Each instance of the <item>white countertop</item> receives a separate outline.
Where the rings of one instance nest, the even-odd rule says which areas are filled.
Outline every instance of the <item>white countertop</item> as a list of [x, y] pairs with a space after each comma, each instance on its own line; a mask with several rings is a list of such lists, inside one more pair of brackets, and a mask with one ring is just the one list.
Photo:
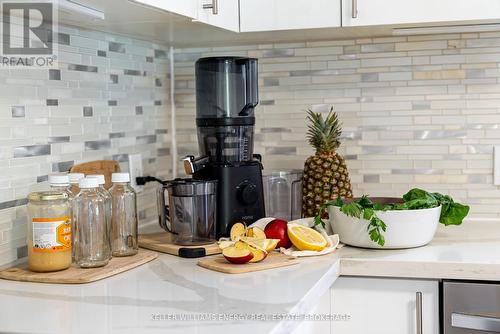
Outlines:
[[456, 278], [500, 281], [500, 222], [468, 222], [460, 227], [440, 228], [434, 240], [427, 246], [406, 250], [370, 250], [345, 247], [336, 253], [320, 257], [301, 259], [299, 265], [252, 273], [232, 275], [215, 272], [196, 266], [197, 259], [185, 259], [163, 254], [155, 260], [140, 267], [110, 278], [84, 285], [63, 285], [0, 281], [0, 332], [29, 333], [186, 333], [289, 333], [299, 324], [295, 321], [221, 320], [201, 321], [160, 320], [162, 316], [223, 315], [253, 316], [292, 314], [304, 314], [310, 312], [317, 301], [330, 287], [339, 275], [433, 278]]
[[467, 221], [459, 226], [447, 226], [439, 225], [438, 230], [433, 240], [426, 246], [411, 249], [397, 250], [372, 250], [349, 247], [340, 250], [340, 275], [396, 277], [444, 279], [463, 279], [500, 281], [500, 221]]

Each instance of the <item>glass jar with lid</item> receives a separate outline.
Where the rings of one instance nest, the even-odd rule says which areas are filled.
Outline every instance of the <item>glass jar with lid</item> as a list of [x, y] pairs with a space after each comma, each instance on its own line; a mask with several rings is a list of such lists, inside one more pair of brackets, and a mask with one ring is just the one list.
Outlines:
[[90, 174], [85, 177], [89, 178], [93, 178], [97, 179], [99, 186], [96, 190], [105, 198], [106, 208], [106, 215], [108, 230], [109, 235], [111, 235], [111, 226], [112, 204], [112, 200], [111, 195], [107, 189], [105, 187], [105, 176], [102, 174]]
[[73, 219], [75, 222], [74, 241], [75, 245], [74, 260], [77, 265], [83, 268], [101, 267], [107, 264], [111, 257], [111, 248], [106, 217], [106, 206], [105, 199], [98, 190], [98, 180], [94, 178], [83, 178], [79, 182], [80, 193], [73, 199]]
[[29, 217], [27, 234], [28, 264], [30, 270], [40, 272], [45, 272], [56, 271], [66, 269], [71, 265], [71, 214], [68, 194], [60, 191], [47, 191], [43, 192], [33, 192], [28, 195], [28, 217]]
[[112, 212], [111, 235], [112, 255], [116, 257], [134, 255], [138, 253], [138, 226], [137, 211], [136, 194], [134, 190], [130, 185], [130, 177], [129, 173], [112, 173], [112, 179], [113, 185], [110, 189], [112, 200]]

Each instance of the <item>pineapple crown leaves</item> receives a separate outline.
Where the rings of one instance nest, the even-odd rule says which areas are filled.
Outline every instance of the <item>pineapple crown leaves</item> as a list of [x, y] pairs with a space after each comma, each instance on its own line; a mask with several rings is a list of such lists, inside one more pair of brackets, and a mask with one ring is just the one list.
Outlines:
[[340, 136], [342, 132], [342, 125], [339, 121], [337, 113], [333, 111], [333, 106], [331, 108], [325, 119], [321, 113], [316, 113], [309, 109], [307, 112], [307, 119], [309, 123], [308, 127], [307, 138], [308, 142], [315, 148], [317, 152], [329, 152], [333, 151], [340, 146]]

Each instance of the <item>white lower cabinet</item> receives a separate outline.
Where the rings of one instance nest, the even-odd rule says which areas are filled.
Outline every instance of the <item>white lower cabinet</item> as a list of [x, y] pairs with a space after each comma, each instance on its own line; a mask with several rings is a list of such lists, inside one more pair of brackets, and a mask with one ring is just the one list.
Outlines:
[[[375, 278], [339, 277], [331, 288], [331, 311], [333, 315], [338, 315], [339, 319], [332, 321], [330, 333], [335, 334], [435, 334], [439, 334], [439, 281], [426, 280]], [[417, 332], [417, 293], [421, 293], [422, 331]]]
[[[306, 320], [301, 322], [293, 332], [295, 334], [308, 334], [306, 333], [324, 334], [331, 333], [331, 321], [327, 318], [331, 311], [331, 294], [328, 290], [321, 298], [319, 298], [313, 310], [309, 314], [310, 318]], [[326, 316], [323, 318], [321, 317]]]

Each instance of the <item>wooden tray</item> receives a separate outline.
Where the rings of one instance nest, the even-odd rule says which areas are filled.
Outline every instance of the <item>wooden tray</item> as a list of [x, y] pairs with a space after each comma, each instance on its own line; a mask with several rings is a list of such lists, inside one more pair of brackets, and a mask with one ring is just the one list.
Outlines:
[[182, 246], [173, 244], [172, 239], [172, 234], [167, 232], [160, 232], [156, 233], [139, 235], [138, 242], [140, 247], [186, 258], [191, 258], [202, 257], [208, 255], [220, 254], [222, 252], [216, 242], [212, 244], [197, 246]]
[[92, 282], [118, 274], [134, 268], [151, 261], [157, 257], [158, 253], [152, 251], [140, 249], [137, 255], [125, 257], [113, 257], [105, 267], [83, 269], [73, 265], [68, 269], [56, 272], [40, 273], [30, 271], [26, 263], [1, 271], [0, 272], [0, 278], [10, 280], [29, 282], [49, 283], [72, 284], [79, 284]]
[[245, 273], [264, 270], [294, 265], [299, 263], [298, 259], [282, 254], [283, 253], [272, 252], [262, 261], [257, 263], [235, 264], [230, 263], [221, 255], [211, 257], [199, 260], [198, 265], [207, 269], [230, 274], [234, 274]]

